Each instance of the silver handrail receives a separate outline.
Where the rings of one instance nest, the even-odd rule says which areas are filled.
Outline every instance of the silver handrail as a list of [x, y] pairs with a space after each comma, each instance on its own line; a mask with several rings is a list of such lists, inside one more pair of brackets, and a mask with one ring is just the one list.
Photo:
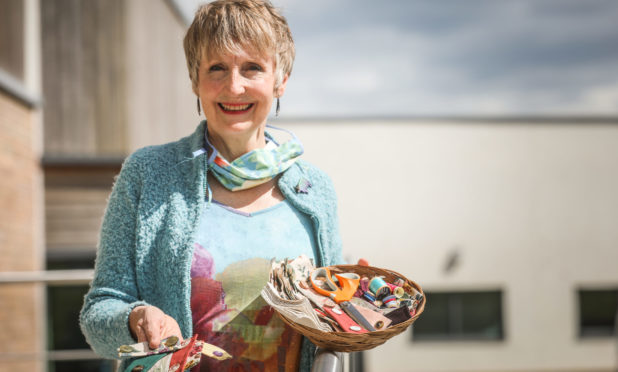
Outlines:
[[73, 284], [88, 284], [92, 279], [95, 271], [91, 269], [77, 269], [75, 270], [58, 270], [36, 271], [26, 271], [0, 272], [0, 284], [12, 284], [35, 283], [58, 284], [68, 285]]
[[311, 372], [343, 372], [343, 353], [333, 351], [320, 348], [316, 349], [316, 355], [312, 367]]

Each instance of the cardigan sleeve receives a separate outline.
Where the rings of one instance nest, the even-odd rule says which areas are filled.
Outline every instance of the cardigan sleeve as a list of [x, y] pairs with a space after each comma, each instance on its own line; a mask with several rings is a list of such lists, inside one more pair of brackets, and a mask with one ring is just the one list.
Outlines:
[[102, 224], [93, 280], [89, 291], [85, 297], [83, 307], [80, 314], [80, 327], [87, 341], [96, 353], [106, 358], [117, 358], [117, 346], [136, 342], [131, 335], [128, 324], [128, 317], [133, 308], [147, 303], [140, 301], [136, 284], [135, 261], [136, 229], [137, 223], [137, 208], [139, 201], [140, 180], [139, 161], [131, 155], [125, 162], [112, 190]]

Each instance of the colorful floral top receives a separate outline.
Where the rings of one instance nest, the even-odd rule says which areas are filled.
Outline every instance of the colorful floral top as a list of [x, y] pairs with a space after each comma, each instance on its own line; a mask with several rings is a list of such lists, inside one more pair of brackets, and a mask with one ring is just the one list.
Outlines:
[[313, 257], [316, 245], [311, 220], [286, 201], [256, 213], [248, 214], [214, 202], [203, 211], [197, 233], [191, 271], [191, 308], [193, 316], [194, 333], [202, 340], [222, 348], [232, 355], [232, 359], [223, 362], [203, 357], [200, 366], [192, 369], [202, 371], [297, 371], [302, 337], [284, 324], [260, 296], [260, 291], [268, 279], [272, 259], [294, 258], [302, 254]]

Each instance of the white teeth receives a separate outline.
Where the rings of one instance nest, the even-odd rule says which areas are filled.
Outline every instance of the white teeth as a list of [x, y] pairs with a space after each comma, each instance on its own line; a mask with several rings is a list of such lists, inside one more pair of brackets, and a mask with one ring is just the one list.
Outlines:
[[251, 105], [252, 104], [240, 105], [228, 105], [220, 103], [221, 107], [228, 111], [240, 111], [247, 110]]

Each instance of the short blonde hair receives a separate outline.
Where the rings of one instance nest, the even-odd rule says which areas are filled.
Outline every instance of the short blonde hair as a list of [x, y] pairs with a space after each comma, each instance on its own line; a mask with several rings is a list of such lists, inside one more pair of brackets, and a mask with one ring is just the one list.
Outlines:
[[217, 54], [233, 53], [241, 49], [252, 49], [274, 57], [276, 78], [275, 83], [275, 90], [281, 83], [285, 75], [290, 76], [295, 55], [295, 50], [291, 32], [286, 20], [273, 6], [268, 0], [218, 0], [200, 6], [184, 38], [184, 47], [187, 64], [194, 91], [197, 91], [199, 80], [199, 70], [201, 58]]

